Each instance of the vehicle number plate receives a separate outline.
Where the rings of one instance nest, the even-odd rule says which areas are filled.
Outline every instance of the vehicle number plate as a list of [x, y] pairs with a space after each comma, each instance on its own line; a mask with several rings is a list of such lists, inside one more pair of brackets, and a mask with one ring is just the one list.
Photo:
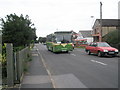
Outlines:
[[68, 51], [66, 50], [61, 50], [64, 51]]
[[114, 52], [109, 52], [109, 54], [114, 54]]

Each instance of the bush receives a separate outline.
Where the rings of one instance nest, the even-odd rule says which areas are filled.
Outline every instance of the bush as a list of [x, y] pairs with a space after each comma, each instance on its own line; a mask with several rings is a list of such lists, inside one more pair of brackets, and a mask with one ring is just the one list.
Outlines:
[[20, 51], [21, 50], [25, 48], [25, 46], [20, 46], [18, 47], [13, 47], [14, 52]]
[[6, 65], [7, 67], [6, 56], [6, 44], [3, 44], [2, 49], [2, 60], [0, 60], [0, 61], [2, 64], [2, 78], [6, 78], [7, 76], [7, 72]]
[[120, 36], [119, 33], [120, 35], [120, 30], [115, 30], [107, 34], [103, 37], [103, 41], [105, 41], [111, 45], [112, 46], [119, 49], [120, 50], [119, 46], [120, 48], [120, 39], [119, 41]]

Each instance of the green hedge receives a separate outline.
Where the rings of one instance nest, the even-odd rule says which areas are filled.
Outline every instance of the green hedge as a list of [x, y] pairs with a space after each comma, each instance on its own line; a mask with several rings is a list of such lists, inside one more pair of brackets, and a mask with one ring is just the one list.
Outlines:
[[103, 41], [106, 41], [107, 42], [112, 46], [119, 49], [120, 51], [120, 30], [115, 30], [107, 34], [103, 37]]

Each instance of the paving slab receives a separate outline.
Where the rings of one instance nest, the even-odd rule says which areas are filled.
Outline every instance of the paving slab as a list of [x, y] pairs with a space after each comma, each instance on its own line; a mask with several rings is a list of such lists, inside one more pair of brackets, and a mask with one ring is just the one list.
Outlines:
[[45, 67], [44, 66], [40, 57], [36, 48], [33, 48], [32, 53], [32, 61], [30, 63], [29, 68], [27, 73], [26, 71], [26, 75], [25, 73], [23, 80], [21, 84], [21, 87], [19, 88], [53, 88], [52, 83], [48, 74]]

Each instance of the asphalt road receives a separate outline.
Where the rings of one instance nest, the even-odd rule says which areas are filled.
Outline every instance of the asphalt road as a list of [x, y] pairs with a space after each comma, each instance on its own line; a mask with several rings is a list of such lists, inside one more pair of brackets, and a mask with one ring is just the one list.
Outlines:
[[75, 48], [75, 50], [71, 52], [67, 53], [60, 53], [56, 54], [51, 52], [47, 50], [46, 46], [41, 44], [36, 44], [37, 49], [40, 54], [44, 64], [51, 78], [51, 80], [55, 88], [118, 88], [118, 57], [99, 57], [95, 55], [87, 55], [84, 50], [84, 49]]

